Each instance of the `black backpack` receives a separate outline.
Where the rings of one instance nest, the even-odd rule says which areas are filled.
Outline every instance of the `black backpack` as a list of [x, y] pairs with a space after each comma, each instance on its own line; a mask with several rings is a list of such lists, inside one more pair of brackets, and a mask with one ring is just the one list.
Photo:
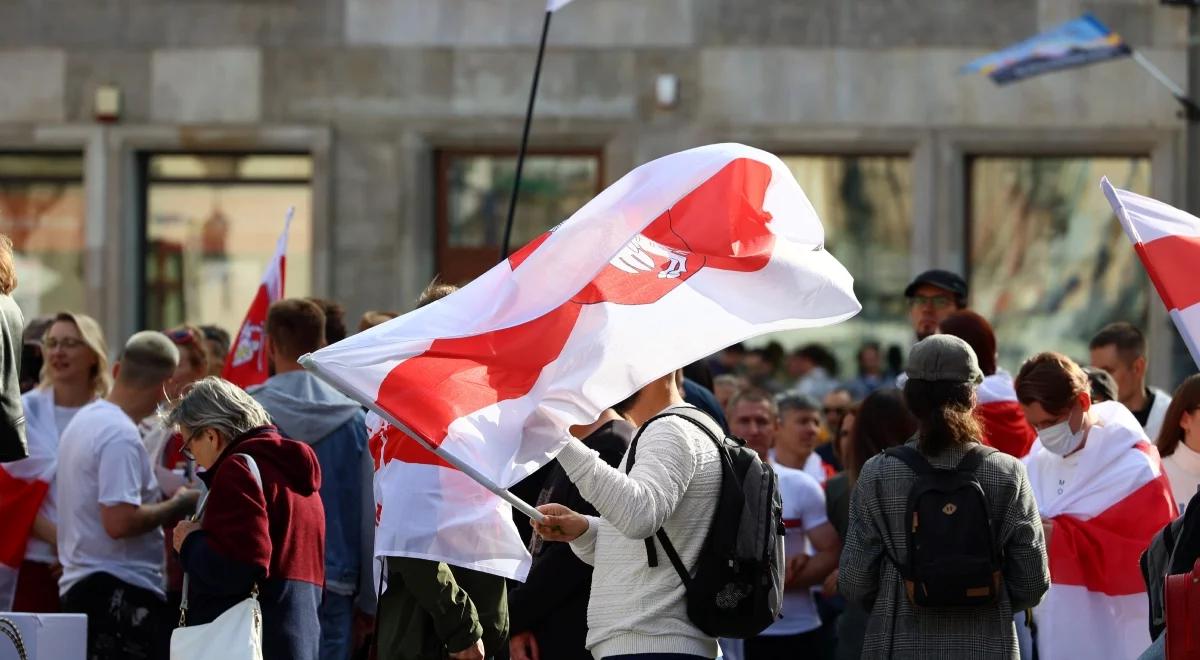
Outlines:
[[902, 461], [912, 469], [917, 478], [908, 495], [906, 513], [907, 562], [902, 563], [888, 555], [903, 577], [909, 599], [915, 605], [925, 607], [959, 607], [984, 605], [996, 602], [1001, 588], [1001, 561], [991, 524], [988, 501], [975, 473], [985, 458], [997, 450], [973, 444], [954, 469], [936, 469], [914, 447], [903, 445], [887, 449], [885, 453]]
[[717, 447], [722, 473], [719, 497], [711, 526], [700, 552], [693, 575], [686, 567], [663, 529], [645, 540], [649, 566], [658, 567], [655, 536], [685, 586], [688, 618], [704, 633], [713, 637], [742, 638], [754, 637], [778, 619], [782, 601], [784, 569], [782, 506], [776, 475], [742, 440], [726, 436], [711, 417], [696, 408], [679, 407], [648, 420], [633, 439], [628, 450], [625, 470], [628, 475], [634, 464], [637, 444], [643, 432], [657, 420], [667, 417], [679, 417], [701, 429]]

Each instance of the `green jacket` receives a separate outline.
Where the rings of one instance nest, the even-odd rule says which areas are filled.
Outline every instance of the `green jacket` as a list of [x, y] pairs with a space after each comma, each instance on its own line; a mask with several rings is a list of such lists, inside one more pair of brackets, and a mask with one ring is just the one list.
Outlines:
[[387, 588], [379, 603], [379, 657], [391, 660], [445, 660], [448, 653], [461, 651], [482, 637], [488, 658], [506, 660], [508, 656], [509, 621], [505, 580], [497, 576], [428, 560], [388, 556], [386, 563], [388, 573]]

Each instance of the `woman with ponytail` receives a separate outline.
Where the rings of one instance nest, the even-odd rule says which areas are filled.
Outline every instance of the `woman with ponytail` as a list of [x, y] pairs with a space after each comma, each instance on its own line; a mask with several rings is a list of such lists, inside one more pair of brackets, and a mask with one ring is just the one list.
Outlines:
[[[918, 477], [906, 461], [889, 453], [876, 454], [863, 465], [851, 497], [849, 523], [839, 567], [838, 592], [869, 611], [861, 658], [919, 657], [924, 658], [1019, 658], [1013, 613], [1036, 605], [1050, 585], [1045, 543], [1034, 497], [1023, 466], [1016, 458], [981, 446], [982, 430], [974, 413], [977, 385], [984, 379], [972, 348], [959, 337], [935, 334], [913, 346], [906, 369], [905, 402], [917, 420], [919, 429], [907, 445], [935, 469], [955, 470], [968, 454], [981, 454], [973, 474], [983, 491], [995, 549], [999, 557], [1000, 589], [991, 602], [949, 608], [921, 607], [912, 602], [896, 561], [908, 561], [908, 497]], [[942, 510], [950, 516], [956, 509]]]

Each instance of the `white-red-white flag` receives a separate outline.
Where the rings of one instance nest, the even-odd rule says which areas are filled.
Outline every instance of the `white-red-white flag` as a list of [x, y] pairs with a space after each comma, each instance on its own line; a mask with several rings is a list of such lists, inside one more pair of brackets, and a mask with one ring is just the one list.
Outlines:
[[[549, 461], [567, 441], [569, 426], [593, 422], [603, 409], [623, 399], [648, 382], [736, 342], [768, 332], [832, 324], [859, 312], [850, 274], [824, 248], [824, 231], [814, 210], [783, 161], [766, 152], [739, 144], [718, 144], [669, 155], [635, 169], [565, 221], [459, 291], [439, 301], [309, 355], [303, 363], [349, 395], [386, 413], [420, 436], [439, 456], [431, 456], [413, 441], [387, 442], [380, 453], [380, 531], [412, 524], [413, 509], [437, 510], [441, 503], [408, 498], [409, 481], [384, 479], [383, 468], [393, 461], [427, 465], [431, 479], [442, 479], [452, 464], [467, 467], [477, 479], [494, 487], [507, 488]], [[428, 539], [441, 533], [437, 528], [405, 532]], [[462, 565], [464, 560], [446, 556], [443, 560]]]
[[[12, 610], [19, 570], [34, 541], [31, 534], [37, 515], [47, 506], [46, 499], [55, 478], [57, 463], [57, 446], [58, 430], [54, 417], [55, 411], [53, 396], [49, 389], [36, 388], [21, 397], [26, 419], [26, 433], [29, 438], [29, 457], [0, 465], [0, 510], [3, 514], [5, 532], [0, 535], [0, 612]], [[48, 557], [37, 557], [42, 561]]]
[[269, 378], [268, 365], [267, 339], [264, 330], [269, 306], [284, 297], [286, 269], [286, 254], [288, 234], [295, 208], [289, 208], [284, 227], [260, 285], [235, 338], [221, 373], [221, 377], [243, 388], [265, 382]]
[[1029, 424], [1017, 399], [1012, 376], [1002, 370], [984, 378], [977, 392], [978, 404], [974, 412], [983, 427], [984, 443], [1017, 458], [1025, 458], [1036, 438], [1036, 432]]
[[1053, 523], [1048, 550], [1051, 588], [1035, 611], [1039, 657], [1055, 660], [1062, 658], [1135, 658], [1150, 645], [1146, 589], [1139, 569], [1139, 558], [1155, 534], [1179, 513], [1156, 449], [1149, 443], [1140, 424], [1124, 406], [1116, 402], [1102, 402], [1091, 407], [1099, 423], [1091, 427], [1082, 450], [1065, 458], [1049, 452], [1036, 441], [1025, 463], [1042, 519]]
[[1105, 176], [1101, 183], [1101, 187], [1122, 226], [1135, 249], [1157, 291], [1165, 304], [1194, 361], [1200, 367], [1200, 278], [1196, 277], [1196, 267], [1200, 260], [1200, 218], [1154, 199], [1114, 187]]

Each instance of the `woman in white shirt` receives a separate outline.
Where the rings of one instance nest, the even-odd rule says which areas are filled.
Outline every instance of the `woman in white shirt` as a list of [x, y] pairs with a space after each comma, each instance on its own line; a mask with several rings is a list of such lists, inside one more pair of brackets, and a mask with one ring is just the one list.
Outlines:
[[29, 534], [25, 558], [18, 575], [12, 610], [17, 611], [40, 612], [58, 612], [58, 605], [55, 482], [59, 437], [79, 409], [97, 398], [107, 395], [111, 382], [107, 345], [98, 322], [86, 315], [63, 312], [56, 315], [42, 340], [44, 360], [40, 385], [21, 396], [25, 412], [29, 458], [5, 465], [6, 471], [34, 483], [49, 484], [31, 529], [10, 530], [6, 533]]
[[1176, 390], [1166, 413], [1163, 425], [1156, 441], [1173, 493], [1181, 512], [1200, 486], [1200, 375], [1193, 375], [1184, 381]]

